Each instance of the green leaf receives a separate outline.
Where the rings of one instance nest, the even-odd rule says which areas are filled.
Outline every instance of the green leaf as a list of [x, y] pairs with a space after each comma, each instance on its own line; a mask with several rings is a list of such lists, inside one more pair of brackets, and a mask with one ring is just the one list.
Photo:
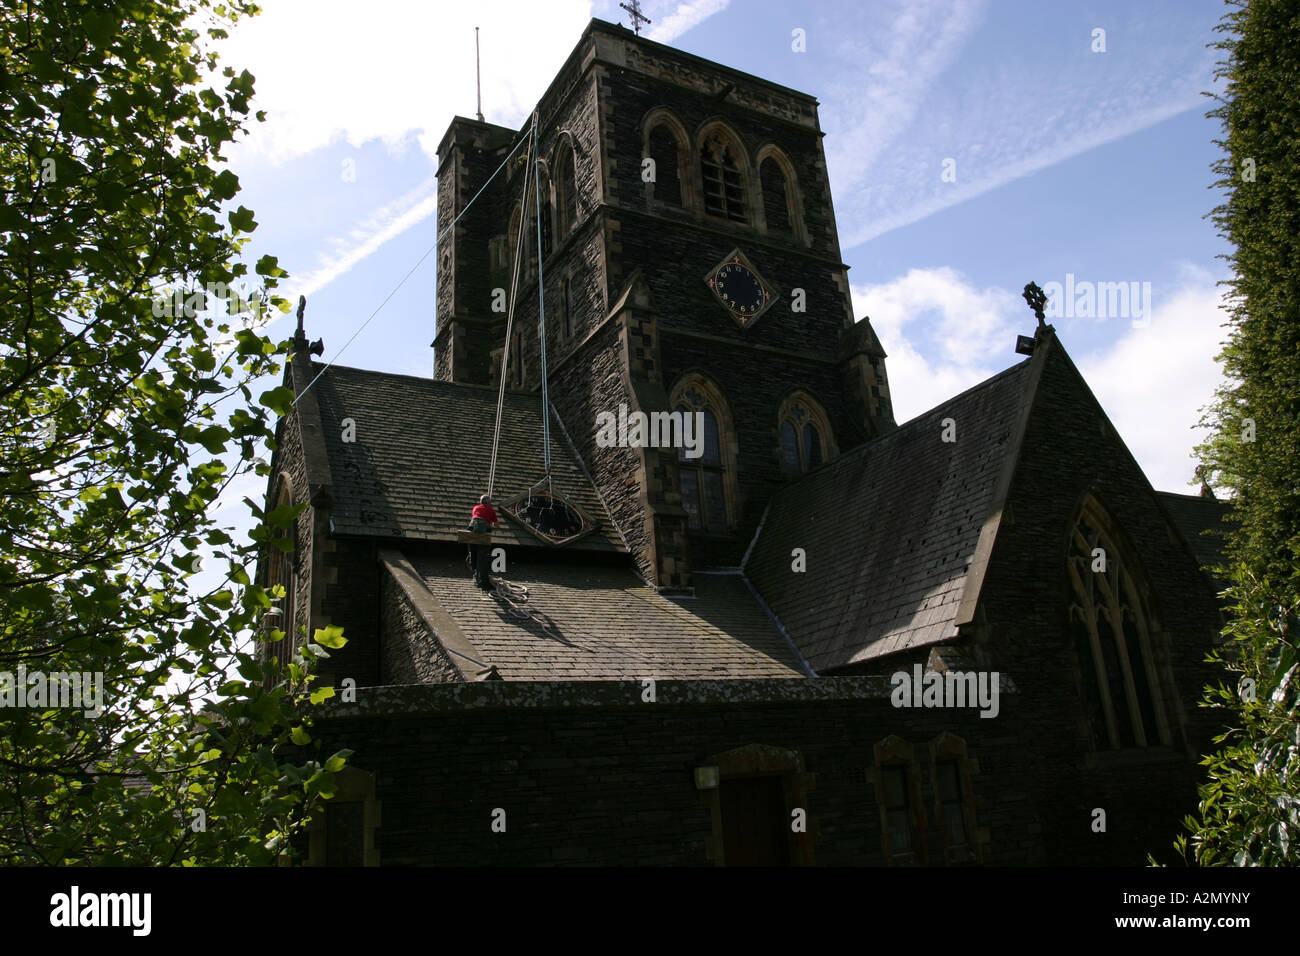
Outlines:
[[284, 386], [280, 386], [263, 393], [258, 399], [260, 404], [281, 416], [287, 415], [292, 409], [295, 396], [292, 389]]
[[342, 648], [348, 641], [343, 636], [343, 627], [333, 626], [328, 626], [322, 629], [316, 629], [313, 634], [313, 641], [325, 647], [332, 649]]
[[287, 275], [285, 271], [278, 267], [278, 261], [276, 257], [269, 255], [264, 255], [258, 261], [255, 266], [255, 271], [260, 275], [277, 278]]
[[254, 219], [254, 212], [241, 205], [235, 210], [228, 213], [228, 219], [233, 230], [237, 233], [241, 232], [250, 233], [256, 229], [257, 224]]

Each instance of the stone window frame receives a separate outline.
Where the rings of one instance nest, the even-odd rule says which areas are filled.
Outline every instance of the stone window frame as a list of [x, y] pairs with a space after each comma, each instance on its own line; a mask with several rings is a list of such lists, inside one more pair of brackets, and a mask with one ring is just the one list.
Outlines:
[[699, 791], [702, 804], [709, 808], [711, 820], [711, 836], [705, 841], [706, 859], [719, 867], [726, 867], [721, 802], [721, 785], [724, 780], [778, 775], [782, 780], [787, 816], [795, 807], [805, 810], [805, 831], [797, 834], [787, 827], [790, 866], [815, 866], [813, 844], [819, 837], [819, 829], [809, 806], [808, 794], [816, 787], [816, 775], [806, 771], [802, 752], [759, 743], [751, 743], [705, 758], [704, 764], [717, 766], [719, 770], [719, 785], [712, 789]]
[[510, 353], [507, 363], [507, 389], [520, 390], [526, 388], [527, 378], [527, 368], [524, 357], [524, 330], [521, 324], [516, 321], [511, 333]]
[[[805, 426], [811, 426], [818, 434], [821, 445], [823, 465], [839, 457], [839, 451], [829, 419], [822, 404], [807, 389], [797, 388], [787, 393], [779, 406], [776, 421], [776, 453], [783, 477], [796, 479], [809, 471], [803, 430]], [[783, 428], [788, 421], [793, 426], [799, 455], [799, 472], [795, 474], [788, 471], [785, 464]]]
[[[517, 254], [517, 249], [523, 229], [523, 200], [517, 200], [514, 204], [509, 218], [506, 242], [506, 254], [507, 260], [505, 264], [506, 274], [508, 284], [512, 276]], [[526, 254], [520, 259], [521, 273], [521, 281], [526, 277], [528, 266], [528, 258]], [[507, 284], [507, 295], [512, 291]]]
[[656, 209], [679, 209], [690, 212], [702, 210], [695, 188], [694, 176], [690, 173], [697, 163], [692, 156], [690, 145], [692, 141], [685, 127], [674, 113], [666, 107], [654, 107], [643, 117], [640, 125], [641, 135], [641, 158], [651, 157], [649, 139], [657, 128], [663, 126], [676, 141], [678, 165], [677, 172], [678, 186], [681, 202], [679, 206], [659, 199], [655, 196], [654, 183], [645, 183], [645, 195]]
[[[978, 826], [977, 809], [981, 802], [975, 791], [973, 777], [980, 774], [978, 760], [970, 757], [966, 740], [945, 730], [929, 742], [930, 772], [936, 818], [938, 822], [945, 863], [953, 864], [970, 863], [983, 864], [984, 848], [989, 841], [989, 830]], [[956, 846], [949, 845], [939, 774], [940, 764], [956, 764], [962, 809], [962, 820], [967, 842]]]
[[[926, 840], [927, 820], [922, 796], [920, 771], [912, 745], [897, 735], [890, 735], [875, 744], [873, 748], [874, 766], [866, 770], [866, 782], [873, 786], [880, 817], [882, 852], [888, 865], [924, 865], [929, 861]], [[892, 845], [883, 774], [884, 769], [897, 769], [903, 772], [910, 813], [913, 849], [895, 851]]]
[[[1068, 632], [1074, 636], [1076, 620], [1085, 627], [1089, 653], [1086, 660], [1073, 640], [1080, 701], [1084, 707], [1085, 738], [1093, 754], [1140, 751], [1173, 746], [1177, 719], [1171, 704], [1177, 700], [1168, 669], [1168, 642], [1152, 609], [1152, 593], [1149, 579], [1120, 525], [1093, 492], [1083, 496], [1069, 525], [1065, 551]], [[1114, 642], [1133, 742], [1127, 745], [1121, 738], [1097, 617], [1105, 612]], [[1116, 630], [1115, 619], [1131, 621], [1137, 640], [1137, 651], [1148, 679], [1149, 704], [1156, 723], [1153, 736], [1143, 720], [1135, 663], [1123, 622]], [[1106, 557], [1106, 572], [1092, 572], [1092, 550], [1102, 546]], [[1096, 727], [1088, 713], [1090, 697], [1095, 697], [1105, 726]], [[1095, 532], [1091, 537], [1080, 530], [1087, 522]], [[1097, 606], [1094, 597], [1100, 596], [1105, 606]]]
[[559, 293], [559, 325], [561, 341], [567, 342], [573, 339], [575, 334], [575, 328], [573, 320], [573, 275], [571, 270], [566, 270], [560, 277], [558, 285]]
[[[692, 165], [700, 202], [700, 212], [706, 219], [753, 228], [758, 219], [755, 209], [755, 175], [743, 137], [725, 120], [714, 118], [702, 124], [694, 140], [695, 146]], [[745, 215], [744, 221], [733, 218], [728, 212], [720, 215], [709, 210], [705, 185], [704, 156], [706, 145], [713, 139], [722, 140], [729, 147], [735, 161], [742, 195], [738, 205]]]
[[[548, 261], [558, 246], [555, 238], [556, 222], [555, 191], [551, 181], [551, 167], [546, 159], [539, 159], [537, 166], [538, 185], [534, 188], [539, 191], [541, 206], [537, 213], [541, 220], [542, 230], [542, 260]], [[536, 253], [536, 238], [534, 233], [532, 241], [532, 250]]]
[[[299, 609], [297, 581], [299, 568], [300, 542], [298, 531], [298, 519], [294, 518], [288, 534], [277, 534], [276, 538], [292, 538], [293, 549], [285, 553], [273, 544], [269, 544], [269, 559], [267, 563], [266, 587], [268, 591], [278, 583], [285, 587], [285, 596], [280, 606], [281, 616], [279, 627], [285, 632], [285, 637], [277, 650], [276, 645], [267, 644], [267, 654], [279, 657], [286, 664], [291, 660], [299, 644], [296, 622]], [[271, 509], [296, 505], [291, 478], [282, 470], [279, 474]]]
[[[725, 510], [727, 527], [717, 531], [696, 529], [693, 533], [726, 534], [737, 526], [740, 512], [738, 473], [738, 441], [736, 436], [734, 415], [726, 396], [713, 378], [699, 370], [690, 370], [681, 375], [670, 391], [669, 411], [684, 406], [692, 411], [711, 410], [717, 423]], [[704, 398], [703, 404], [687, 395], [692, 391]], [[683, 462], [678, 460], [678, 467], [693, 467], [690, 460]], [[681, 491], [679, 475], [677, 491]]]
[[314, 814], [307, 826], [309, 842], [307, 866], [326, 867], [327, 851], [327, 836], [326, 807], [332, 804], [363, 802], [363, 867], [378, 867], [381, 863], [380, 852], [375, 845], [375, 833], [382, 825], [382, 802], [376, 798], [375, 774], [349, 766], [334, 775], [336, 787], [335, 797], [320, 804], [320, 812]]
[[[780, 237], [784, 235], [791, 236], [804, 245], [809, 244], [803, 216], [804, 203], [797, 173], [793, 164], [784, 150], [774, 143], [763, 144], [755, 156], [756, 181], [759, 185], [760, 199], [758, 206], [761, 216], [762, 229], [765, 235]], [[766, 210], [766, 196], [762, 182], [762, 168], [764, 161], [773, 161], [784, 178], [786, 208], [791, 230], [787, 233], [774, 230], [767, 221]]]
[[[578, 148], [571, 131], [561, 131], [554, 148], [550, 168], [554, 170], [554, 175], [547, 177], [551, 180], [550, 189], [554, 197], [554, 233], [553, 249], [560, 247], [577, 227], [581, 217], [580, 191], [577, 180], [577, 162]], [[565, 161], [571, 163], [573, 177], [566, 177]], [[571, 216], [568, 207], [571, 198], [572, 204]]]

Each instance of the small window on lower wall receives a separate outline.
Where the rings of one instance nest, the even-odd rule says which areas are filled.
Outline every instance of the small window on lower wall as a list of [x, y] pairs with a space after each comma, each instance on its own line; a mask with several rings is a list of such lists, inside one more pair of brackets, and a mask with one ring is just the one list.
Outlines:
[[376, 845], [376, 832], [380, 826], [381, 803], [375, 797], [374, 774], [349, 766], [334, 776], [337, 786], [335, 797], [325, 802], [308, 825], [309, 843], [308, 865], [338, 867], [378, 866], [381, 860]]
[[914, 852], [913, 828], [916, 809], [910, 799], [906, 768], [901, 766], [881, 767], [880, 772], [886, 823], [886, 838], [889, 844], [891, 855], [900, 856]]
[[977, 826], [976, 805], [972, 777], [979, 773], [978, 762], [968, 757], [965, 740], [946, 731], [930, 742], [931, 770], [934, 804], [944, 851], [944, 862], [951, 864], [978, 863], [982, 861], [983, 844], [987, 842], [988, 833]]
[[921, 865], [927, 862], [925, 835], [926, 818], [920, 794], [920, 776], [911, 745], [897, 736], [892, 735], [874, 745], [875, 767], [867, 771], [867, 782], [874, 785], [882, 830], [882, 850], [886, 861], [891, 865]]

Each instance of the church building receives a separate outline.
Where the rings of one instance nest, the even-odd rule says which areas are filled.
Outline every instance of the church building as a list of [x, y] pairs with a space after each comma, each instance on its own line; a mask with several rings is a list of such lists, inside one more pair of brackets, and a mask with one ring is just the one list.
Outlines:
[[[298, 403], [279, 424], [267, 504], [305, 504], [287, 553], [268, 548], [258, 581], [284, 586], [282, 656], [321, 626], [341, 626], [348, 643], [323, 664], [324, 680], [341, 691], [315, 712], [322, 751], [353, 750], [337, 796], [313, 823], [299, 860], [310, 865], [872, 865], [1139, 864], [1165, 854], [1194, 796], [1215, 720], [1197, 701], [1219, 674], [1205, 662], [1222, 624], [1212, 579], [1224, 504], [1153, 489], [1050, 326], [1042, 325], [1004, 371], [904, 424], [894, 421], [884, 348], [867, 318], [853, 316], [814, 98], [593, 19], [522, 130], [456, 116], [438, 146], [437, 318], [432, 379], [314, 362], [302, 318], [285, 375]], [[490, 487], [500, 522], [490, 541], [492, 591], [474, 586], [463, 539], [471, 508]]]

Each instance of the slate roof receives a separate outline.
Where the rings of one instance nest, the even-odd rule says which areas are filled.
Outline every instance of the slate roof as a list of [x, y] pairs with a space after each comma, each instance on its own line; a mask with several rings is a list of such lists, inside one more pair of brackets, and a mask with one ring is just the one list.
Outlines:
[[647, 586], [628, 569], [610, 566], [513, 562], [506, 579], [529, 588], [524, 617], [513, 612], [500, 600], [475, 588], [462, 559], [404, 553], [441, 611], [450, 616], [473, 646], [475, 660], [494, 667], [504, 680], [786, 678], [806, 676], [790, 643], [777, 630], [738, 575], [698, 574], [695, 599], [668, 599]]
[[1157, 491], [1157, 497], [1164, 506], [1179, 531], [1187, 541], [1197, 562], [1208, 575], [1209, 569], [1225, 561], [1226, 534], [1228, 529], [1226, 517], [1231, 508], [1230, 503], [1219, 501], [1213, 498]]
[[[456, 541], [456, 530], [466, 527], [471, 509], [487, 486], [497, 399], [497, 389], [335, 366], [327, 369], [312, 388], [318, 402], [330, 475], [334, 534], [419, 540]], [[498, 505], [540, 479], [544, 473], [540, 397], [534, 394], [506, 392], [494, 493]], [[602, 552], [626, 551], [591, 483], [587, 480], [552, 418], [552, 470], [556, 490], [597, 521], [597, 530], [564, 548]], [[493, 540], [505, 545], [548, 547], [504, 516]], [[344, 443], [342, 422], [350, 417], [355, 424], [355, 442]], [[312, 378], [325, 366], [312, 362]]]
[[[903, 425], [851, 451], [779, 491], [772, 500], [744, 570], [818, 673], [909, 648], [942, 642], [956, 636], [958, 612], [977, 558], [985, 523], [999, 511], [1009, 470], [1018, 454], [1022, 415], [1034, 392], [1033, 358], [1010, 368]], [[805, 549], [807, 571], [797, 574], [791, 569], [793, 547]], [[956, 442], [942, 442], [943, 419], [955, 420]]]

